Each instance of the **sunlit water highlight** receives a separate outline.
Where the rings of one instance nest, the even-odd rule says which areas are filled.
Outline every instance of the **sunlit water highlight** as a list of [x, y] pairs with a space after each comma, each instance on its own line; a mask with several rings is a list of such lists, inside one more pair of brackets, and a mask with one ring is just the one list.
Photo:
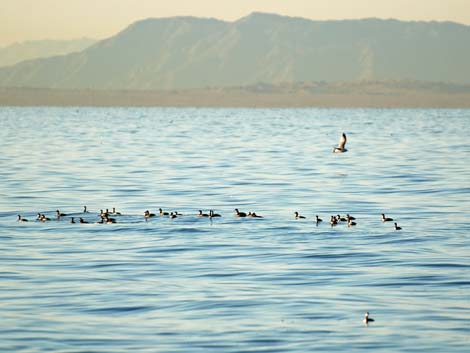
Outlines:
[[[0, 351], [11, 352], [237, 352], [376, 351], [468, 352], [470, 341], [470, 179], [470, 110], [190, 109], [0, 108]], [[116, 207], [122, 214], [115, 224], [69, 224], [71, 216], [97, 222], [99, 209]], [[331, 228], [327, 221], [330, 214], [354, 214], [359, 225], [350, 229], [343, 224]], [[156, 213], [158, 208], [185, 214], [180, 218], [155, 217], [146, 222], [142, 213], [147, 209]], [[348, 135], [347, 154], [331, 154], [343, 130]], [[53, 218], [56, 208], [69, 216], [45, 223], [33, 221], [39, 211]], [[265, 219], [238, 219], [233, 216], [234, 207], [263, 215]], [[211, 220], [194, 216], [198, 210], [214, 209], [224, 217]], [[381, 212], [397, 220], [403, 231], [394, 231], [393, 224], [380, 222]], [[366, 310], [376, 320], [366, 328], [361, 321]], [[293, 213], [296, 209], [308, 219], [295, 221]], [[325, 220], [317, 227], [313, 221], [315, 213]], [[16, 222], [17, 213], [31, 220], [26, 223]], [[80, 213], [85, 204], [92, 213]]]

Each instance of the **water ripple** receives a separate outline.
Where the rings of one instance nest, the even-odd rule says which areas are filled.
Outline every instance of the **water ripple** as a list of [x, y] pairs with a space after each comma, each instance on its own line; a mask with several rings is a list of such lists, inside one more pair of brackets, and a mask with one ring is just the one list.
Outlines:
[[[42, 108], [0, 108], [0, 126], [0, 352], [250, 352], [339, 352], [389, 351], [467, 352], [470, 335], [469, 271], [470, 147], [468, 143], [470, 110], [301, 109]], [[339, 213], [356, 215], [358, 225], [349, 229], [344, 223], [332, 228], [327, 219]], [[117, 224], [98, 224], [99, 210], [117, 207]], [[172, 220], [167, 217], [143, 218], [146, 208], [157, 214], [160, 207], [169, 212], [176, 210], [185, 215]], [[348, 154], [331, 154], [331, 150], [344, 130], [348, 135]], [[235, 219], [234, 208], [264, 215], [263, 219]], [[212, 220], [195, 216], [198, 210], [214, 209], [224, 217]], [[381, 222], [380, 213], [393, 217], [404, 230], [395, 232], [393, 224]], [[367, 327], [361, 323], [366, 310], [376, 320]], [[83, 217], [91, 224], [69, 224], [71, 217]], [[53, 219], [48, 223], [34, 221], [38, 212]], [[60, 220], [54, 219], [57, 208], [69, 215]], [[294, 210], [308, 217], [304, 222], [293, 218]], [[31, 221], [23, 224], [16, 222], [18, 213]], [[321, 225], [313, 222], [316, 213], [325, 220]], [[85, 204], [91, 213], [81, 213]]]

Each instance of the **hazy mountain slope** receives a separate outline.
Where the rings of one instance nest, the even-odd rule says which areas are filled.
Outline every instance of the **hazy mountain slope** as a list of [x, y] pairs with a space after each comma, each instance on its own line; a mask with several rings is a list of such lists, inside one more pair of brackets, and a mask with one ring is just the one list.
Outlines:
[[255, 13], [234, 22], [226, 22], [210, 19], [183, 17], [160, 19], [150, 19], [137, 22], [115, 36], [97, 43], [84, 51], [64, 56], [30, 61], [7, 68], [0, 68], [0, 86], [29, 87], [124, 89], [175, 89], [214, 86], [227, 86], [248, 85], [258, 82], [337, 81], [405, 79], [431, 81], [449, 81], [470, 84], [470, 27], [453, 23], [423, 22], [406, 22], [374, 19], [335, 21], [314, 21], [268, 14]]
[[46, 40], [28, 41], [20, 43], [15, 43], [5, 47], [0, 48], [0, 67], [13, 65], [22, 61], [48, 57], [67, 54], [74, 52], [79, 52], [95, 43], [97, 40], [86, 38], [70, 40]]

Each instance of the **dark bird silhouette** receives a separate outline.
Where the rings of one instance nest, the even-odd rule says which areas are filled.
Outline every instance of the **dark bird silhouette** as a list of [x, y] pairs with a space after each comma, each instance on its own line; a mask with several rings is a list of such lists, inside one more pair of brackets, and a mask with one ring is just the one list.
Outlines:
[[20, 222], [28, 222], [28, 220], [24, 218], [20, 215], [18, 215], [18, 217], [17, 221]]
[[155, 217], [155, 214], [154, 213], [150, 213], [149, 210], [146, 210], [144, 213], [144, 217], [147, 218]]
[[212, 217], [221, 217], [221, 215], [219, 214], [213, 212], [215, 211], [211, 210], [209, 211], [209, 215], [212, 219]]
[[241, 212], [237, 209], [235, 209], [235, 215], [238, 217], [245, 217], [248, 215], [244, 212]]
[[305, 219], [305, 217], [300, 215], [299, 214], [296, 210], [294, 213], [295, 215], [295, 219]]

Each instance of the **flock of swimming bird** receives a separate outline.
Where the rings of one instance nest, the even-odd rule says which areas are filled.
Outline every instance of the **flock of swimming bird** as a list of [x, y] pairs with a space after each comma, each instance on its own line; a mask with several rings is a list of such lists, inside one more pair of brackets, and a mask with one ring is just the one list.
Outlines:
[[[356, 218], [348, 214], [344, 218], [339, 214], [335, 215], [331, 215], [329, 222], [332, 228], [340, 223], [346, 223], [349, 228], [357, 225]], [[123, 215], [113, 207], [111, 213], [108, 208], [106, 211], [100, 210], [100, 219], [94, 223], [107, 224], [111, 224], [117, 222], [115, 217], [110, 217], [110, 215], [117, 216]], [[151, 213], [148, 209], [144, 212], [143, 216], [145, 220], [157, 216], [165, 216], [171, 219], [177, 218], [183, 216], [182, 214], [176, 211], [170, 212], [163, 211], [160, 207], [157, 213]], [[348, 151], [345, 147], [347, 141], [346, 134], [342, 133], [338, 146], [333, 148], [333, 153], [343, 153]], [[264, 217], [253, 212], [242, 212], [235, 208], [235, 217], [244, 218], [264, 218]], [[217, 217], [223, 217], [217, 213], [209, 209], [209, 213], [205, 213], [200, 209], [196, 215], [198, 217], [206, 217], [211, 219]], [[36, 221], [44, 222], [51, 221], [51, 218], [46, 216], [45, 214], [37, 213]], [[85, 224], [90, 222], [86, 220], [82, 217], [78, 217], [78, 222], [74, 220], [76, 217], [70, 216], [70, 223], [74, 224], [77, 223]], [[375, 321], [373, 318], [369, 317], [369, 312], [366, 312], [363, 321], [365, 325]], [[55, 219], [59, 220], [68, 215], [57, 210]], [[393, 222], [392, 218], [387, 217], [382, 213], [381, 215], [383, 223], [388, 222]], [[299, 214], [299, 212], [295, 210], [294, 215], [296, 220], [305, 219], [307, 218]], [[324, 221], [316, 214], [314, 222], [318, 225]], [[18, 222], [28, 222], [28, 219], [23, 218], [21, 215], [18, 215]], [[402, 229], [395, 221], [394, 226], [397, 231], [402, 230]], [[84, 206], [83, 213], [86, 214], [90, 214], [86, 206]]]
[[[116, 211], [114, 206], [112, 210], [106, 209], [106, 211], [100, 210], [100, 219], [93, 223], [104, 224], [108, 224], [117, 223], [116, 218], [110, 216], [122, 216], [121, 212]], [[332, 227], [345, 222], [349, 228], [357, 225], [356, 218], [348, 214], [344, 218], [339, 214], [335, 215], [331, 215], [329, 222]], [[169, 212], [164, 211], [160, 207], [157, 213], [151, 213], [148, 209], [144, 212], [143, 216], [145, 220], [158, 216], [164, 216], [172, 219], [184, 216], [177, 211]], [[75, 220], [77, 217], [65, 214], [56, 209], [56, 214], [55, 219], [60, 220], [65, 217], [70, 217], [70, 223], [74, 224], [77, 223], [85, 224], [91, 222], [79, 216], [77, 221]], [[234, 216], [240, 218], [265, 218], [262, 216], [255, 213], [257, 212], [243, 212], [236, 209]], [[200, 209], [194, 216], [201, 217], [214, 218], [223, 216], [209, 209], [209, 213], [205, 213]], [[51, 218], [41, 213], [37, 213], [36, 221], [46, 222], [47, 221], [51, 221]], [[297, 220], [306, 219], [306, 216], [300, 215], [298, 211], [294, 211], [294, 218]], [[393, 222], [392, 218], [387, 217], [382, 212], [381, 217], [383, 223], [388, 222]], [[316, 214], [314, 221], [317, 226], [324, 221]], [[28, 220], [20, 215], [18, 215], [17, 222], [28, 222]], [[394, 225], [396, 230], [403, 230], [395, 221]], [[87, 214], [90, 214], [85, 205], [82, 213]]]

